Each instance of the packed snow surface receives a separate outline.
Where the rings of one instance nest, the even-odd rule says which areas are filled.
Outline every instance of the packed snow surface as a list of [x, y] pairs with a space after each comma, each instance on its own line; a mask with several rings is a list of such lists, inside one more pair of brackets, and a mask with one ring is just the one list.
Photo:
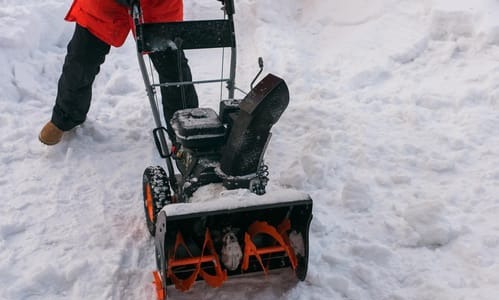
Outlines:
[[[268, 190], [266, 194], [259, 196], [246, 189], [230, 190], [228, 191], [223, 188], [222, 184], [213, 184], [202, 187], [196, 192], [196, 196], [187, 203], [177, 203], [165, 206], [162, 210], [169, 216], [178, 216], [196, 213], [243, 209], [254, 207], [263, 206], [270, 204], [275, 204], [279, 206], [288, 207], [294, 204], [303, 204], [310, 201], [310, 197], [308, 195], [298, 191], [287, 189]], [[213, 199], [216, 194], [216, 201]]]
[[[307, 193], [315, 200], [310, 235], [310, 257], [307, 280], [296, 283], [291, 272], [235, 278], [221, 288], [213, 290], [200, 281], [187, 294], [170, 289], [170, 299], [278, 299], [437, 300], [499, 299], [499, 0], [371, 0], [236, 0], [236, 29], [238, 37], [238, 86], [245, 91], [258, 70], [257, 57], [264, 57], [265, 70], [286, 79], [291, 95], [290, 105], [276, 126], [265, 158], [270, 168], [269, 192], [290, 189]], [[156, 152], [151, 133], [154, 124], [136, 60], [132, 38], [122, 47], [112, 49], [94, 85], [93, 104], [86, 123], [65, 135], [60, 145], [45, 147], [36, 138], [42, 126], [50, 117], [64, 56], [75, 25], [62, 21], [71, 0], [5, 0], [0, 7], [0, 162], [2, 169], [0, 176], [0, 299], [154, 299], [151, 271], [155, 269], [154, 244], [146, 229], [141, 200], [142, 171], [148, 166], [162, 164]], [[220, 76], [220, 50], [187, 52], [195, 80]], [[214, 0], [184, 1], [187, 20], [220, 17], [219, 2]], [[202, 106], [218, 107], [220, 87], [203, 86], [198, 89]]]

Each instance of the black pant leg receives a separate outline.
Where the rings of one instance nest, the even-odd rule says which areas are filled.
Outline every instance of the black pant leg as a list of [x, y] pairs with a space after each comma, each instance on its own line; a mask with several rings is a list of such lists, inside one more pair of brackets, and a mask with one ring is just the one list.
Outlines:
[[[161, 83], [168, 82], [176, 82], [180, 81], [179, 68], [179, 53], [180, 55], [180, 68], [182, 73], [182, 77], [181, 81], [192, 81], [192, 74], [186, 58], [183, 51], [169, 50], [160, 51], [149, 54], [155, 68], [159, 75], [159, 79]], [[183, 87], [185, 94], [185, 107], [182, 98], [182, 88], [178, 87], [161, 87], [162, 105], [165, 118], [169, 123], [175, 111], [185, 108], [195, 108], [198, 107], [198, 97], [193, 85], [187, 85]]]
[[92, 94], [92, 85], [96, 76], [100, 70], [100, 66], [104, 61], [106, 56], [110, 50], [110, 46], [93, 35], [87, 29], [82, 27], [77, 24], [72, 38], [67, 47], [67, 53], [60, 78], [58, 84], [58, 90], [56, 98], [56, 103], [53, 109], [52, 118], [52, 122], [59, 128], [66, 131], [84, 122], [89, 111]]

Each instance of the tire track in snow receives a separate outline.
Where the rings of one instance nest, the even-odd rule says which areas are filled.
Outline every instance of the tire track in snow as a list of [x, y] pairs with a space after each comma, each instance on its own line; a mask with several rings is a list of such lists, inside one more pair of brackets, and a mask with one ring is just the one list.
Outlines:
[[141, 190], [140, 182], [142, 170], [127, 162], [144, 151], [144, 147], [132, 146], [125, 148], [116, 146], [123, 140], [127, 140], [126, 133], [114, 128], [105, 127], [97, 129], [99, 125], [91, 122], [82, 128], [77, 142], [81, 144], [83, 154], [86, 150], [84, 144], [86, 139], [90, 139], [90, 155], [83, 155], [82, 161], [86, 160], [86, 165], [81, 171], [81, 176], [72, 173], [72, 177], [85, 177], [85, 183], [80, 183], [80, 190], [75, 192], [75, 196], [87, 202], [85, 214], [80, 221], [92, 223], [89, 229], [91, 245], [89, 251], [102, 257], [94, 260], [95, 267], [102, 273], [93, 281], [98, 280], [106, 299], [144, 299], [152, 287], [150, 283], [151, 271], [154, 264], [154, 248], [145, 227], [143, 212], [139, 194]]

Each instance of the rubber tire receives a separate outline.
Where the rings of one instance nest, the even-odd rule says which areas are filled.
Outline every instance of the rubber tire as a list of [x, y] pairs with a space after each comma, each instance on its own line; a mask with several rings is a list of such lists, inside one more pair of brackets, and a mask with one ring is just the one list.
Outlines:
[[158, 213], [159, 213], [164, 206], [171, 202], [171, 194], [167, 175], [163, 168], [159, 166], [151, 166], [146, 168], [143, 175], [143, 202], [146, 221], [149, 233], [153, 236], [155, 235], [156, 226], [155, 226]]

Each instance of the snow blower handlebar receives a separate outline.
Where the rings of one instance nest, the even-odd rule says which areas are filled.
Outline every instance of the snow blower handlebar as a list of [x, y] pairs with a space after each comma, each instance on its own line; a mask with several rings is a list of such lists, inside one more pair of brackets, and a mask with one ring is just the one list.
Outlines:
[[[227, 18], [211, 20], [156, 23], [147, 23], [143, 22], [139, 2], [132, 5], [131, 11], [134, 22], [134, 29], [137, 46], [137, 50], [142, 54], [150, 53], [175, 48], [183, 50], [221, 48], [230, 48], [230, 69], [229, 78], [223, 78], [211, 80], [180, 82], [163, 82], [159, 84], [154, 84], [153, 87], [181, 86], [185, 85], [206, 83], [227, 82], [228, 98], [233, 100], [235, 89], [236, 61], [236, 47], [234, 23], [233, 19], [234, 9], [234, 4], [233, 0], [225, 0], [223, 9]], [[181, 45], [177, 44], [176, 41], [181, 41]]]
[[136, 41], [138, 49], [137, 54], [139, 66], [143, 79], [153, 115], [156, 127], [153, 131], [154, 138], [156, 146], [162, 158], [166, 158], [166, 164], [169, 176], [168, 176], [172, 189], [177, 190], [177, 180], [175, 176], [174, 168], [171, 159], [168, 159], [170, 153], [166, 139], [167, 129], [162, 125], [160, 112], [155, 100], [155, 92], [147, 72], [147, 68], [142, 54], [140, 50], [143, 40], [143, 36], [142, 29], [139, 25], [141, 24], [141, 13], [138, 1], [134, 1], [132, 5], [131, 10], [133, 21]]

